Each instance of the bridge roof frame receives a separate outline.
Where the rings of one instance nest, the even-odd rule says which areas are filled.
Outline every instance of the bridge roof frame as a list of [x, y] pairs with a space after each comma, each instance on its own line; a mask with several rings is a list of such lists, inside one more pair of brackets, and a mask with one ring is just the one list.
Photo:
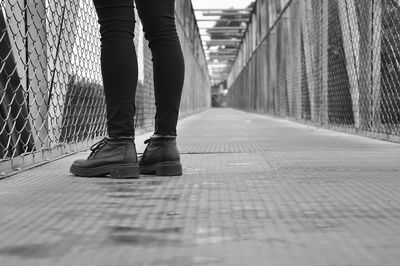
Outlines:
[[[219, 9], [211, 8], [209, 9], [194, 9], [195, 14], [200, 12], [203, 16], [209, 18], [196, 19], [199, 27], [203, 48], [205, 52], [207, 61], [209, 65], [208, 69], [213, 83], [220, 80], [221, 73], [227, 76], [232, 66], [233, 62], [236, 57], [241, 44], [255, 8], [228, 9], [224, 8]], [[227, 22], [239, 22], [244, 25], [236, 26], [215, 26], [218, 21]], [[213, 39], [211, 34], [216, 34], [224, 36], [222, 39]], [[216, 22], [211, 26], [200, 26], [199, 22], [209, 23]], [[211, 66], [216, 64], [222, 65], [217, 69]], [[232, 16], [232, 19], [227, 18], [227, 16]], [[223, 20], [220, 16], [224, 16]], [[229, 49], [229, 53], [225, 51]]]

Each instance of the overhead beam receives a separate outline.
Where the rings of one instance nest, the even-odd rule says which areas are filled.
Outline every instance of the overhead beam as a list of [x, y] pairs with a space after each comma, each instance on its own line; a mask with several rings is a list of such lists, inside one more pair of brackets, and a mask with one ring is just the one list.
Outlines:
[[235, 51], [225, 51], [227, 52], [223, 51], [216, 52], [212, 51], [205, 51], [205, 54], [208, 55], [236, 55], [237, 53], [237, 49], [233, 50]]
[[237, 56], [235, 55], [208, 55], [207, 57], [211, 59], [233, 59]]
[[195, 12], [207, 12], [211, 11], [228, 12], [251, 12], [252, 10], [251, 8], [237, 9], [217, 9], [213, 8], [215, 9], [194, 9]]
[[236, 52], [237, 50], [238, 49], [230, 48], [224, 48], [226, 49], [212, 50], [205, 51], [208, 52], [212, 53], [217, 52]]
[[243, 37], [245, 34], [245, 32], [239, 32], [227, 31], [229, 32], [223, 31], [210, 31], [212, 32], [202, 33], [199, 35], [202, 36], [210, 37], [210, 34], [217, 34], [229, 36], [236, 36]]
[[241, 39], [212, 39], [210, 40], [205, 40], [202, 42], [241, 42]]
[[[220, 34], [222, 35], [218, 37], [222, 37], [224, 40], [226, 36], [227, 39], [241, 39], [239, 40], [243, 39], [244, 35], [234, 34]], [[199, 35], [202, 37], [202, 41], [210, 41], [214, 39], [210, 38], [213, 36], [211, 35]], [[212, 33], [215, 35], [218, 33]], [[219, 36], [219, 33], [218, 34]]]
[[222, 70], [224, 71], [220, 70], [222, 71], [211, 71], [211, 73], [215, 76], [222, 76], [230, 74], [228, 72], [228, 70]]
[[205, 27], [199, 27], [199, 29], [205, 29], [222, 30], [242, 30], [246, 29], [246, 27], [240, 26], [216, 26], [218, 27], [212, 26], [207, 27], [203, 26]]
[[225, 78], [229, 76], [227, 75], [223, 75], [225, 76], [219, 75], [211, 75], [213, 79], [225, 79]]
[[246, 13], [226, 13], [220, 12], [222, 13], [203, 13], [203, 16], [236, 16], [240, 15], [241, 16], [246, 16], [250, 14]]
[[234, 19], [197, 19], [197, 21], [202, 22], [220, 22], [218, 21], [225, 22], [231, 22], [229, 21], [236, 22], [246, 22], [250, 19], [248, 18], [236, 18]]
[[[211, 67], [217, 63], [214, 62], [208, 62], [208, 66]], [[231, 64], [226, 64], [222, 67], [227, 68], [231, 66]], [[215, 68], [209, 68], [209, 70], [213, 70]], [[219, 64], [221, 64], [220, 62]]]
[[[222, 63], [225, 62], [229, 65], [230, 65], [233, 63], [227, 59], [222, 60], [221, 58], [221, 62], [220, 60], [218, 63]], [[209, 63], [217, 63], [210, 59], [206, 61]]]
[[244, 31], [240, 32], [240, 30], [227, 30], [229, 29], [223, 30], [219, 30], [209, 29], [208, 28], [207, 33], [212, 34], [222, 34], [226, 33], [237, 34], [235, 33], [239, 34], [244, 33]]
[[235, 46], [239, 46], [240, 44], [240, 42], [236, 42], [228, 40], [224, 41], [220, 40], [222, 41], [205, 41], [205, 45], [212, 46], [226, 45]]
[[211, 73], [212, 78], [217, 79], [225, 79], [229, 76], [227, 75], [214, 77]]
[[208, 65], [211, 66], [215, 67], [219, 66], [221, 67], [225, 67], [229, 64], [226, 63], [218, 62], [209, 62]]
[[210, 53], [206, 55], [209, 56], [223, 56], [221, 55], [230, 56], [236, 56], [236, 53]]

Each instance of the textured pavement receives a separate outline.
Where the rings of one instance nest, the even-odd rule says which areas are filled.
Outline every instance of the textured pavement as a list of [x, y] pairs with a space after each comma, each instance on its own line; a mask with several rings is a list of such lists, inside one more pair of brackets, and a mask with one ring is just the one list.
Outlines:
[[[87, 156], [87, 153], [80, 153], [27, 171], [0, 181], [0, 265], [136, 265], [295, 265], [398, 266], [400, 259], [400, 145], [312, 127], [291, 122], [229, 109], [211, 109], [180, 121], [178, 142], [185, 174], [180, 177], [164, 177], [144, 176], [136, 180], [112, 180], [104, 178], [81, 178], [70, 175], [68, 169], [73, 160]], [[143, 151], [143, 138], [138, 138], [138, 149]]]

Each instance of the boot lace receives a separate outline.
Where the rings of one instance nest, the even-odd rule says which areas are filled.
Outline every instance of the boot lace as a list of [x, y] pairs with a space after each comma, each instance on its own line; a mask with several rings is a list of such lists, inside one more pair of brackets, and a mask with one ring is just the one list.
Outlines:
[[[144, 158], [147, 150], [148, 150], [149, 145], [147, 145], [142, 155], [139, 160], [140, 165], [144, 164], [143, 163]], [[146, 140], [145, 139], [144, 144], [149, 144], [151, 142], [151, 138], [150, 138]]]
[[[162, 137], [154, 138], [151, 137], [145, 140], [144, 143], [145, 144], [150, 144], [152, 140], [153, 139], [175, 139], [175, 136], [164, 136]], [[145, 155], [150, 145], [147, 145], [140, 159], [140, 163], [142, 166], [145, 156]]]
[[90, 151], [91, 149], [91, 155], [90, 153], [89, 158], [92, 158], [93, 157], [103, 148], [107, 141], [107, 138], [105, 138], [91, 146]]

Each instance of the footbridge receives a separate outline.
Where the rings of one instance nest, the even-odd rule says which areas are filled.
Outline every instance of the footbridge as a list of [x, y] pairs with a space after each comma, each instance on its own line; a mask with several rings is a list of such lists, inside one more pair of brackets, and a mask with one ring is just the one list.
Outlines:
[[[105, 105], [100, 65], [100, 39], [96, 13], [91, 0], [58, 1], [26, 0], [2, 0], [0, 7], [0, 265], [241, 265], [327, 265], [398, 265], [400, 240], [400, 0], [258, 0], [239, 8], [197, 8], [188, 0], [176, 0], [176, 23], [186, 61], [186, 72], [177, 141], [183, 167], [183, 175], [175, 177], [143, 175], [137, 179], [83, 178], [70, 175], [69, 168], [74, 160], [88, 156], [90, 146], [106, 136]], [[153, 129], [154, 101], [151, 56], [139, 19], [136, 24], [134, 41], [138, 55], [139, 71], [135, 122], [137, 151], [141, 154]]]

